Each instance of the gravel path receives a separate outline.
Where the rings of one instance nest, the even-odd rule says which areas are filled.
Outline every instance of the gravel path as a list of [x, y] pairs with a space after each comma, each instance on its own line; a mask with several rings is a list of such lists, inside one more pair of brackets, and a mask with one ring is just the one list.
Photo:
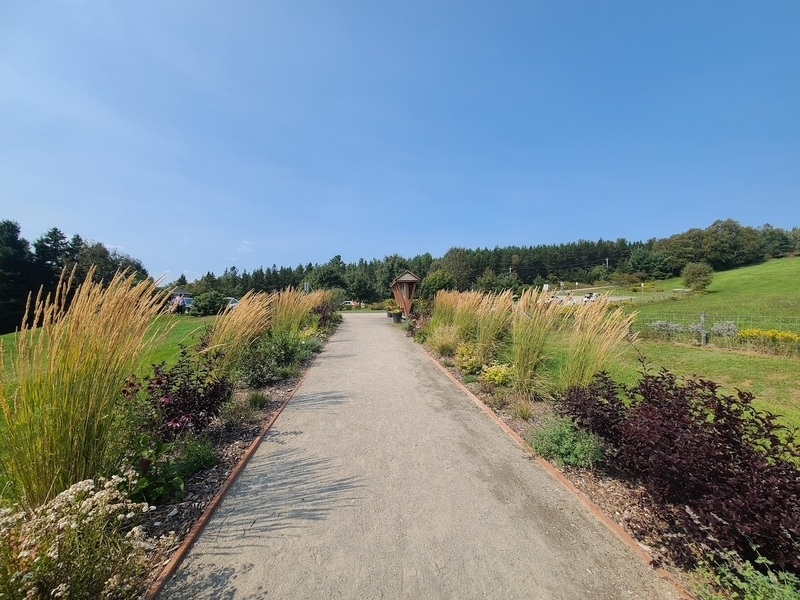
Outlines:
[[501, 598], [505, 599], [678, 598], [677, 593], [627, 548], [572, 495], [529, 457], [383, 314], [349, 314], [310, 370], [306, 378], [162, 594], [161, 599], [328, 598]]

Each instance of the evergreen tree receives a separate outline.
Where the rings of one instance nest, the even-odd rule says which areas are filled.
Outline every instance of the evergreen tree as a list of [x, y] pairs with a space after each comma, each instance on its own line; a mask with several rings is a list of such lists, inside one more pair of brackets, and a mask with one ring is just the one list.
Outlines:
[[20, 326], [25, 310], [28, 297], [31, 292], [35, 293], [40, 284], [36, 281], [35, 276], [37, 271], [33, 256], [28, 241], [20, 236], [21, 230], [19, 224], [10, 220], [1, 220], [0, 225], [0, 333], [12, 332]]

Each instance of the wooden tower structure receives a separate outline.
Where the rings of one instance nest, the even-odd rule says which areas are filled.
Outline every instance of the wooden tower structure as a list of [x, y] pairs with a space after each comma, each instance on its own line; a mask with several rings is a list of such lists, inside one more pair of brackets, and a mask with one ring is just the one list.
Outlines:
[[405, 272], [394, 279], [390, 285], [396, 303], [407, 317], [410, 313], [412, 301], [417, 286], [421, 279], [411, 272], [407, 270]]

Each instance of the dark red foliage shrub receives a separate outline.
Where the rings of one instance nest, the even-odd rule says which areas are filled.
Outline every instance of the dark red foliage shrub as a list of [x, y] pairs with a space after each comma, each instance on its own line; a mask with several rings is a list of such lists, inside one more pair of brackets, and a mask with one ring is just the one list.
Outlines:
[[797, 433], [780, 424], [775, 415], [753, 408], [753, 394], [739, 391], [735, 396], [719, 394], [719, 385], [697, 377], [680, 381], [671, 373], [662, 371], [656, 375], [644, 373], [637, 385], [629, 388], [615, 383], [606, 375], [599, 375], [589, 387], [569, 390], [559, 404], [560, 410], [574, 418], [579, 424], [605, 439], [611, 447], [607, 459], [612, 467], [640, 479], [661, 518], [675, 521], [695, 547], [682, 545], [671, 548], [674, 558], [680, 563], [690, 563], [698, 552], [735, 550], [743, 557], [756, 559], [755, 548], [778, 568], [800, 574], [800, 454]]
[[327, 302], [312, 308], [311, 313], [319, 316], [319, 322], [318, 324], [321, 329], [325, 329], [331, 326], [337, 314], [337, 307], [331, 302]]
[[607, 373], [599, 373], [587, 387], [576, 387], [569, 390], [557, 403], [557, 407], [563, 414], [571, 416], [581, 427], [599, 435], [615, 447], [619, 441], [620, 435], [620, 427], [625, 418], [627, 409], [620, 397], [621, 386], [612, 380]]
[[161, 439], [167, 441], [172, 440], [179, 433], [186, 430], [198, 432], [206, 428], [213, 418], [217, 416], [223, 404], [231, 397], [233, 386], [229, 380], [213, 376], [210, 361], [206, 356], [189, 353], [186, 348], [182, 348], [179, 360], [174, 366], [167, 368], [164, 362], [153, 366], [153, 372], [142, 385], [134, 378], [130, 379], [123, 393], [129, 398], [138, 397], [144, 402], [148, 422], [145, 427], [154, 432]]

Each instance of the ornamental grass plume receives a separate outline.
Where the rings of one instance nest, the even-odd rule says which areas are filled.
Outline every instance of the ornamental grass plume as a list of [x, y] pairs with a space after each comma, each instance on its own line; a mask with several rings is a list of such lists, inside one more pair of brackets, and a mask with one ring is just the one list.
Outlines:
[[551, 333], [556, 326], [560, 313], [558, 303], [547, 302], [547, 294], [535, 288], [530, 288], [522, 293], [512, 312], [512, 347], [511, 352], [514, 370], [514, 391], [518, 398], [526, 400], [532, 398], [537, 388], [541, 388], [541, 380], [540, 368], [545, 356], [545, 345]]
[[272, 307], [271, 331], [274, 336], [279, 336], [290, 333], [298, 334], [303, 323], [314, 308], [331, 301], [331, 293], [326, 290], [319, 290], [309, 293], [302, 292], [290, 286], [281, 291], [273, 294]]
[[83, 283], [73, 290], [74, 269], [69, 277], [63, 272], [54, 293], [42, 299], [41, 291], [24, 316], [21, 328], [15, 335], [16, 354], [9, 366], [0, 365], [0, 474], [9, 484], [5, 494], [29, 507], [39, 506], [77, 482], [115, 472], [121, 465], [122, 448], [129, 425], [121, 393], [126, 380], [172, 325], [172, 320], [153, 326], [154, 320], [165, 304], [166, 294], [157, 290], [157, 281], [145, 280], [137, 283], [135, 274], [117, 273], [106, 286], [93, 282], [95, 268], [91, 268]]
[[[618, 350], [622, 341], [628, 337], [631, 325], [635, 319], [636, 313], [626, 314], [622, 307], [610, 311], [606, 297], [599, 297], [594, 302], [586, 303], [576, 308], [571, 314], [570, 337], [568, 349], [568, 357], [558, 373], [558, 386], [562, 391], [578, 385], [584, 386], [589, 384], [595, 374], [601, 372]], [[636, 333], [630, 339], [635, 342]]]
[[454, 325], [441, 325], [434, 329], [428, 339], [428, 344], [438, 353], [443, 356], [453, 356], [459, 344], [458, 328]]
[[241, 298], [235, 308], [229, 306], [217, 317], [206, 338], [203, 352], [214, 352], [214, 375], [231, 378], [238, 367], [248, 347], [269, 327], [272, 313], [272, 303], [276, 295], [250, 291]]
[[488, 294], [483, 297], [476, 313], [475, 340], [475, 347], [476, 355], [482, 364], [489, 364], [493, 359], [500, 339], [510, 326], [513, 304], [512, 293], [509, 289], [499, 294]]
[[433, 312], [429, 326], [432, 333], [438, 326], [445, 325], [452, 325], [454, 322], [454, 318], [458, 302], [459, 292], [452, 290], [440, 290], [435, 294]]
[[484, 293], [476, 291], [466, 291], [464, 292], [459, 292], [458, 298], [453, 319], [453, 324], [457, 326], [459, 335], [459, 341], [472, 341], [475, 335], [477, 316], [480, 307], [484, 300]]

